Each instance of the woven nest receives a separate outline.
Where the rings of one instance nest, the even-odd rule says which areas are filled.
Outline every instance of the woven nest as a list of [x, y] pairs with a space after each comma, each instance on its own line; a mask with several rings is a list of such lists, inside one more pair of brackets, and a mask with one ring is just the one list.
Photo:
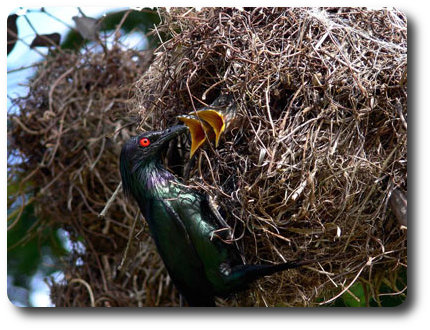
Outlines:
[[249, 263], [274, 262], [295, 259], [315, 259], [332, 256], [331, 262], [282, 273], [260, 281], [253, 291], [240, 296], [240, 305], [273, 305], [313, 306], [318, 302], [326, 304], [360, 277], [376, 288], [376, 273], [393, 272], [406, 265], [406, 232], [400, 228], [386, 204], [392, 190], [397, 187], [407, 189], [407, 85], [406, 19], [403, 14], [394, 10], [371, 11], [362, 9], [218, 9], [209, 8], [198, 11], [177, 8], [164, 13], [162, 24], [157, 27], [158, 32], [173, 36], [157, 49], [155, 60], [138, 85], [136, 108], [142, 118], [141, 125], [144, 129], [163, 129], [177, 122], [176, 116], [192, 111], [212, 102], [220, 94], [232, 95], [237, 108], [235, 123], [225, 134], [219, 147], [208, 145], [198, 154], [185, 181], [213, 196], [225, 214], [226, 220], [235, 231], [238, 244]]
[[[159, 282], [165, 283], [167, 275], [162, 272], [162, 264], [148, 235], [144, 236], [128, 245], [129, 238], [134, 236], [142, 227], [133, 226], [137, 211], [120, 194], [103, 213], [107, 202], [118, 187], [120, 180], [118, 165], [121, 146], [135, 131], [137, 119], [129, 116], [130, 100], [133, 96], [133, 85], [148, 67], [153, 52], [138, 52], [114, 46], [105, 53], [98, 53], [90, 50], [78, 53], [62, 52], [51, 54], [39, 65], [34, 77], [29, 83], [28, 96], [12, 100], [20, 112], [9, 114], [9, 148], [16, 156], [8, 166], [11, 181], [19, 178], [20, 185], [15, 200], [24, 200], [24, 205], [31, 202], [35, 204], [39, 222], [29, 229], [28, 237], [41, 233], [45, 227], [65, 229], [69, 235], [73, 246], [70, 256], [64, 259], [59, 266], [65, 275], [65, 280], [59, 282], [51, 281], [51, 299], [56, 306], [133, 306], [171, 303], [170, 293], [173, 289], [171, 284], [165, 291], [159, 289]], [[128, 260], [125, 252], [136, 257]]]
[[[8, 166], [23, 182], [16, 198], [32, 196], [39, 218], [38, 229], [49, 226], [66, 229], [76, 247], [62, 265], [65, 281], [50, 283], [53, 302], [58, 306], [179, 306], [180, 299], [161, 261], [145, 226], [140, 223], [136, 205], [125, 199], [119, 188], [118, 156], [121, 146], [139, 124], [139, 130], [163, 129], [178, 122], [177, 116], [209, 104], [221, 94], [231, 94], [237, 107], [235, 122], [223, 135], [218, 148], [208, 143], [180, 170], [176, 170], [185, 183], [212, 196], [235, 233], [236, 243], [249, 263], [277, 263], [285, 260], [331, 258], [321, 263], [277, 274], [259, 281], [249, 290], [217, 303], [226, 306], [311, 306], [329, 304], [358, 281], [368, 284], [372, 297], [378, 300], [380, 282], [391, 283], [396, 295], [396, 274], [407, 265], [406, 230], [400, 226], [388, 201], [395, 187], [407, 192], [407, 62], [406, 17], [396, 10], [332, 9], [257, 9], [205, 8], [199, 11], [181, 8], [168, 11], [159, 10], [162, 21], [153, 33], [169, 37], [156, 51], [148, 70], [150, 55], [114, 47], [104, 53], [85, 52], [53, 54], [43, 62], [29, 85], [29, 96], [12, 100], [19, 108], [19, 114], [9, 114], [10, 150], [16, 150], [25, 161]], [[172, 169], [177, 162], [168, 151], [166, 161]], [[189, 150], [189, 141], [184, 139], [184, 150]]]

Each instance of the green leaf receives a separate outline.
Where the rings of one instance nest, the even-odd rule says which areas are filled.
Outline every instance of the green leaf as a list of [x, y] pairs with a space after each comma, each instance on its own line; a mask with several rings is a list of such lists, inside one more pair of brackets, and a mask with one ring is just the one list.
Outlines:
[[366, 307], [367, 305], [367, 301], [363, 284], [359, 282], [355, 282], [349, 289], [350, 293], [348, 291], [343, 294], [342, 298], [346, 306], [353, 307]]

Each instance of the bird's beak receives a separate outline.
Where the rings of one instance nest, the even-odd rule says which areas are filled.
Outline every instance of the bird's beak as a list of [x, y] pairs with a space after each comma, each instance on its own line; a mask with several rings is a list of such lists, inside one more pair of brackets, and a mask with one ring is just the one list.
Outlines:
[[177, 117], [186, 124], [189, 128], [191, 136], [191, 146], [190, 159], [194, 154], [196, 150], [205, 142], [206, 138], [213, 138], [215, 135], [215, 144], [217, 148], [221, 134], [225, 131], [225, 120], [223, 115], [217, 111], [212, 109], [206, 109], [192, 112], [192, 116], [186, 115]]
[[213, 130], [215, 134], [215, 144], [217, 148], [221, 134], [224, 132], [226, 124], [224, 116], [219, 112], [215, 110], [211, 109], [203, 109], [205, 110], [200, 110], [196, 112], [197, 117], [198, 117], [206, 122]]
[[191, 137], [191, 142], [190, 159], [196, 151], [205, 141], [207, 136], [210, 136], [211, 132], [210, 133], [211, 126], [200, 120], [198, 118], [186, 115], [178, 116], [178, 117], [189, 129]]
[[177, 125], [169, 128], [164, 131], [161, 132], [161, 136], [159, 138], [157, 142], [157, 145], [161, 148], [163, 145], [187, 130], [188, 129], [186, 126], [182, 125]]

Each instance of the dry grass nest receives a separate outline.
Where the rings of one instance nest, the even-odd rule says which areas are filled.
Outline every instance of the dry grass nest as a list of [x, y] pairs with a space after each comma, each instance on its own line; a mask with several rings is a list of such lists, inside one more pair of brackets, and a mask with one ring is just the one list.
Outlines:
[[[16, 194], [8, 201], [11, 205], [15, 200], [24, 201], [23, 206], [33, 202], [39, 220], [29, 230], [20, 243], [24, 244], [30, 238], [40, 234], [48, 227], [65, 229], [73, 246], [70, 255], [54, 265], [64, 273], [65, 279], [59, 282], [49, 281], [52, 302], [57, 306], [139, 306], [171, 303], [170, 294], [175, 294], [171, 285], [164, 291], [159, 288], [159, 282], [164, 283], [168, 276], [161, 271], [163, 267], [149, 236], [145, 235], [129, 244], [130, 238], [142, 228], [134, 226], [136, 211], [123, 196], [119, 196], [105, 209], [107, 202], [117, 189], [120, 178], [118, 166], [121, 146], [135, 131], [137, 118], [128, 115], [135, 82], [147, 68], [152, 58], [152, 52], [138, 52], [115, 45], [104, 54], [90, 49], [79, 53], [61, 51], [50, 54], [38, 67], [34, 77], [28, 82], [29, 92], [27, 96], [11, 100], [20, 111], [8, 115], [9, 126], [8, 133], [11, 153], [8, 173], [10, 182], [18, 180], [19, 184]], [[8, 227], [12, 229], [20, 219], [19, 215]], [[125, 250], [134, 258], [126, 260]], [[23, 207], [16, 211], [17, 216], [23, 211]]]
[[[393, 295], [401, 293], [406, 287], [397, 287], [397, 274], [407, 267], [407, 230], [399, 224], [388, 201], [394, 188], [407, 192], [407, 40], [405, 15], [395, 9], [372, 10], [356, 8], [205, 8], [198, 10], [181, 8], [159, 11], [162, 21], [153, 33], [169, 37], [155, 51], [151, 67], [138, 66], [129, 51], [111, 51], [113, 66], [105, 53], [58, 56], [42, 66], [31, 83], [29, 97], [17, 100], [21, 114], [11, 116], [14, 144], [27, 159], [22, 164], [25, 178], [41, 188], [34, 198], [42, 202], [38, 210], [53, 222], [71, 232], [74, 240], [83, 240], [86, 252], [79, 254], [84, 264], [67, 261], [65, 283], [51, 283], [54, 300], [59, 306], [82, 305], [112, 306], [179, 305], [178, 295], [160, 261], [146, 229], [136, 222], [136, 207], [114, 192], [119, 182], [118, 165], [119, 145], [133, 132], [131, 124], [139, 123], [139, 130], [163, 129], [178, 122], [177, 116], [209, 104], [221, 94], [232, 95], [237, 109], [235, 121], [223, 135], [218, 148], [208, 143], [178, 172], [185, 183], [212, 196], [235, 233], [235, 243], [243, 252], [248, 263], [281, 262], [285, 260], [331, 258], [327, 261], [285, 272], [260, 280], [248, 291], [217, 303], [228, 306], [316, 306], [329, 304], [359, 281], [365, 283], [369, 295], [379, 302], [381, 282], [391, 287]], [[113, 194], [104, 218], [97, 217]], [[165, 160], [171, 168], [176, 161], [170, 152]], [[180, 143], [189, 151], [187, 139]]]

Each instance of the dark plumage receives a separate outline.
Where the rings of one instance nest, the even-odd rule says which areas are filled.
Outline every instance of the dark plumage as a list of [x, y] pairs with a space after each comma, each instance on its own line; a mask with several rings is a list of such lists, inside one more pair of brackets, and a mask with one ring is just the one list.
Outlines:
[[163, 131], [148, 132], [132, 138], [123, 146], [120, 158], [120, 168], [125, 195], [133, 196], [146, 220], [160, 255], [175, 285], [191, 306], [214, 306], [214, 296], [225, 296], [246, 288], [253, 281], [260, 277], [313, 262], [294, 262], [275, 265], [246, 265], [234, 245], [225, 242], [229, 235], [229, 229], [225, 222], [211, 206], [206, 196], [182, 184], [174, 175], [164, 168], [161, 158], [161, 152], [171, 140], [187, 130], [186, 126], [175, 126]]

